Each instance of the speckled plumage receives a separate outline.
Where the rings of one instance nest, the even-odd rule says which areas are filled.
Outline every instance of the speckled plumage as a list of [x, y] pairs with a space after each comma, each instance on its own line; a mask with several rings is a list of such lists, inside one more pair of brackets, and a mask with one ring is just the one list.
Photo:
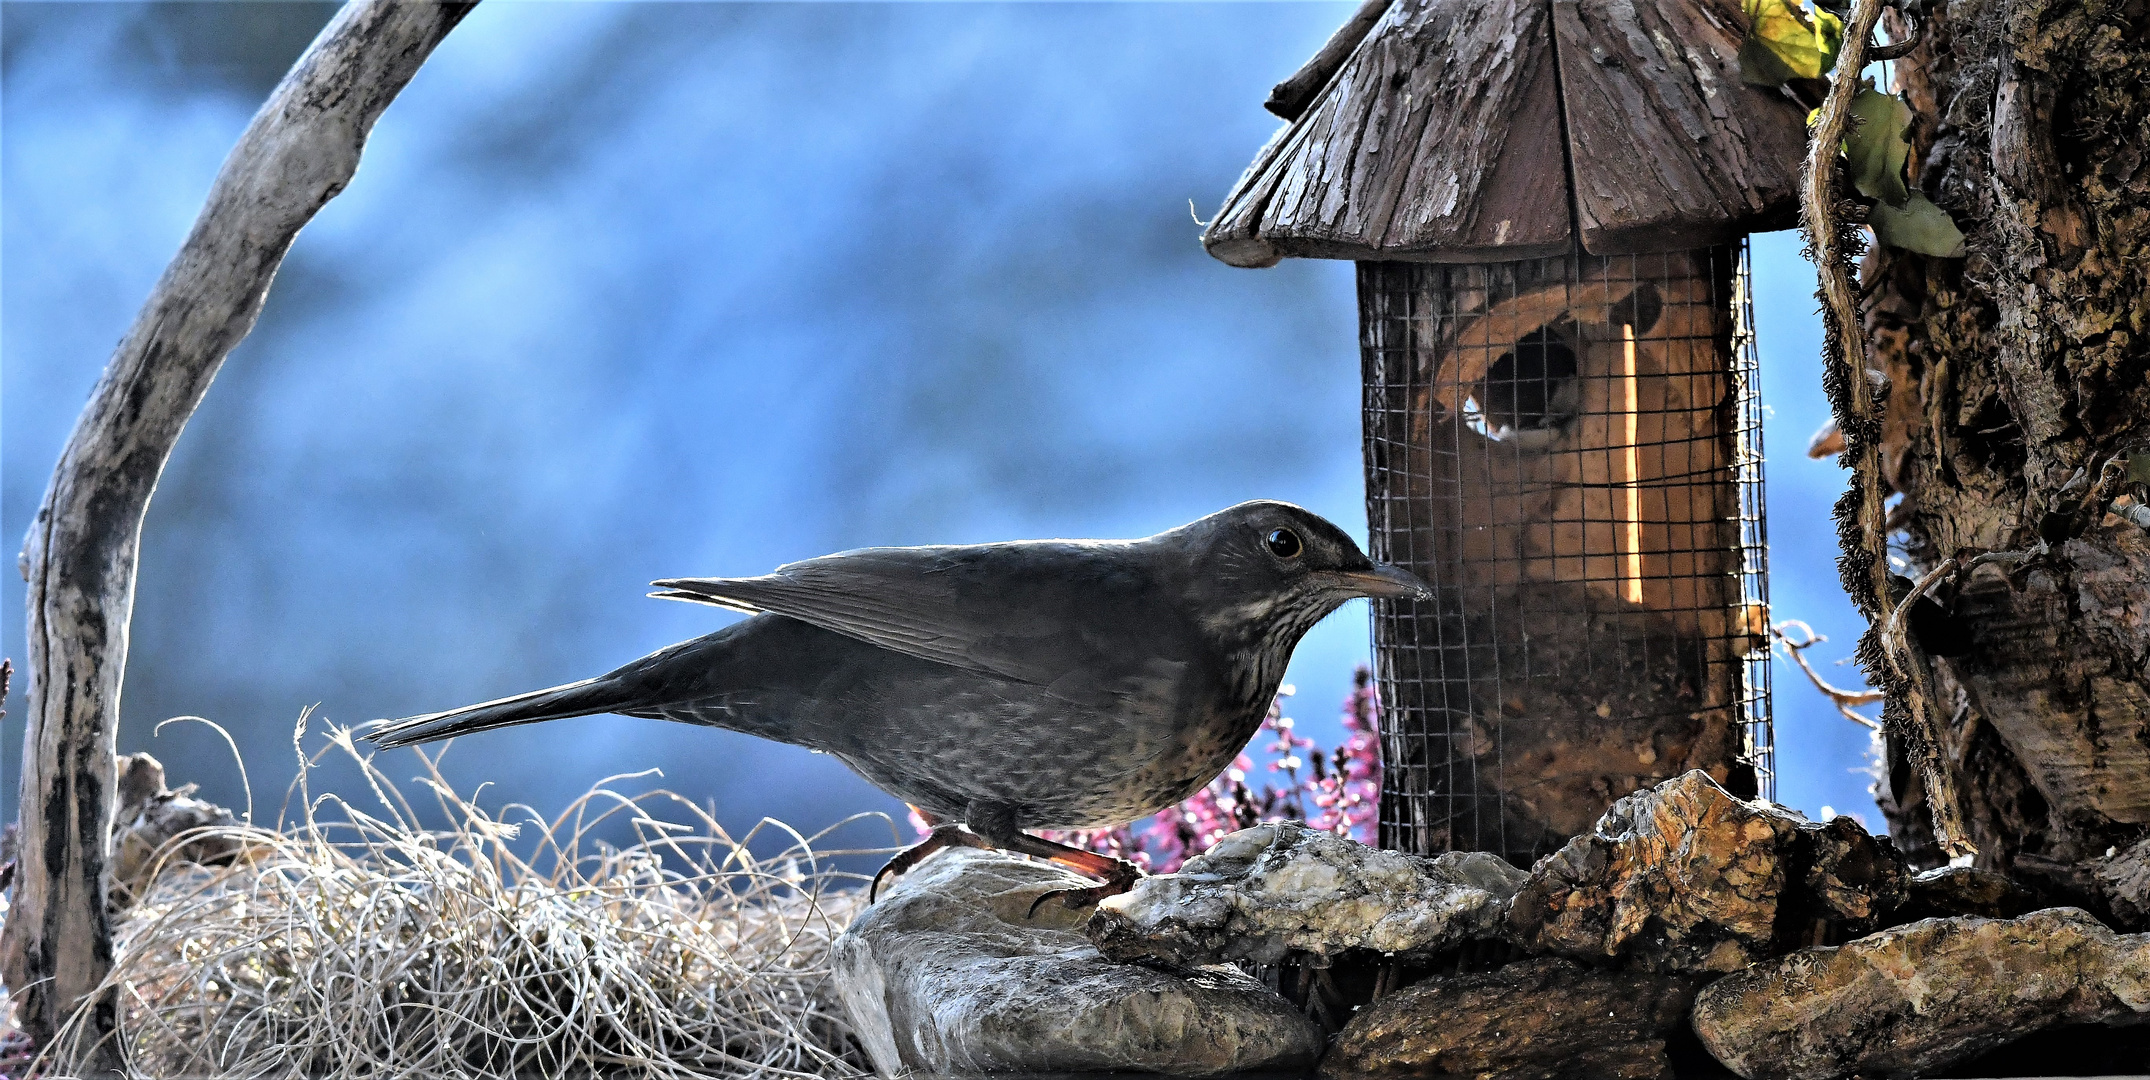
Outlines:
[[[943, 821], [959, 822], [1000, 847], [1013, 830], [1107, 826], [1129, 821], [1182, 801], [1222, 771], [1257, 730], [1296, 643], [1313, 624], [1352, 596], [1421, 594], [1424, 587], [1402, 572], [1372, 564], [1342, 531], [1314, 514], [1284, 503], [1251, 501], [1146, 539], [1113, 541], [1031, 541], [965, 546], [865, 549], [797, 563], [757, 578], [664, 580], [658, 595], [718, 604], [757, 614], [715, 633], [656, 652], [592, 680], [390, 724], [370, 736], [380, 746], [397, 746], [547, 719], [608, 712], [722, 727], [828, 752], [881, 788]], [[1282, 557], [1277, 531], [1288, 531], [1300, 552]]]

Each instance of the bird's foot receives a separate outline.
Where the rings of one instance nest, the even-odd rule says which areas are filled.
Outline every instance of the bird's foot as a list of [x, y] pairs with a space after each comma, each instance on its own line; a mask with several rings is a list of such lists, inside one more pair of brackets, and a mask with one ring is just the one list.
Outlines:
[[1034, 917], [1036, 912], [1046, 901], [1057, 897], [1066, 908], [1075, 909], [1091, 906], [1109, 897], [1126, 893], [1143, 877], [1142, 872], [1132, 864], [1119, 859], [1110, 859], [1115, 867], [1107, 873], [1106, 880], [1099, 885], [1083, 888], [1071, 888], [1052, 890], [1039, 895], [1032, 903], [1025, 918]]
[[1108, 897], [1129, 891], [1143, 876], [1142, 871], [1131, 862], [1096, 852], [1071, 847], [1026, 834], [1019, 834], [1010, 848], [1022, 853], [1047, 859], [1102, 880], [1101, 884], [1092, 887], [1050, 890], [1034, 900], [1025, 918], [1033, 917], [1037, 909], [1049, 899], [1057, 897], [1070, 910], [1092, 905]]
[[869, 889], [869, 905], [877, 899], [878, 890], [884, 879], [891, 876], [899, 876], [932, 854], [948, 847], [967, 847], [991, 850], [994, 846], [984, 839], [956, 824], [935, 824], [925, 840], [896, 854], [876, 873]]

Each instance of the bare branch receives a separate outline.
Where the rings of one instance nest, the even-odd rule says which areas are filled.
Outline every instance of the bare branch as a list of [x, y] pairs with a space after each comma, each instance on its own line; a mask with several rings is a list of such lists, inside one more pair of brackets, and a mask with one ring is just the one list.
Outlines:
[[[1851, 691], [1836, 687], [1822, 679], [1803, 655], [1805, 649], [1828, 640], [1825, 636], [1815, 633], [1809, 625], [1799, 620], [1788, 620], [1771, 627], [1771, 635], [1780, 642], [1818, 691], [1828, 698], [1844, 717], [1872, 730], [1880, 730], [1880, 723], [1853, 710], [1855, 706], [1878, 703], [1885, 698], [1884, 692], [1877, 690]], [[1804, 640], [1793, 642], [1785, 630], [1789, 627], [1797, 627], [1804, 635]]]
[[25, 1030], [43, 1042], [78, 1008], [84, 1009], [78, 1065], [86, 1073], [111, 1072], [120, 1065], [110, 1037], [114, 1004], [108, 990], [93, 996], [112, 963], [111, 929], [106, 909], [117, 718], [143, 517], [169, 453], [227, 353], [250, 332], [281, 260], [301, 228], [351, 180], [374, 121], [472, 5], [355, 0], [336, 16], [277, 87], [226, 160], [193, 227], [110, 360], [70, 437], [30, 532], [22, 560], [27, 589], [28, 724], [21, 791], [20, 873], [0, 949], [0, 970], [15, 993]]

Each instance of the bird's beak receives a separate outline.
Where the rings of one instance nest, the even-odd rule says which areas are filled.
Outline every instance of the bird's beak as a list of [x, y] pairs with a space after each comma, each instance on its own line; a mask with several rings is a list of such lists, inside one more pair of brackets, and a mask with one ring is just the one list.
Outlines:
[[1408, 598], [1427, 601], [1433, 597], [1432, 590], [1412, 573], [1392, 565], [1378, 565], [1371, 570], [1365, 571], [1337, 572], [1331, 575], [1336, 582], [1355, 595], [1376, 598]]

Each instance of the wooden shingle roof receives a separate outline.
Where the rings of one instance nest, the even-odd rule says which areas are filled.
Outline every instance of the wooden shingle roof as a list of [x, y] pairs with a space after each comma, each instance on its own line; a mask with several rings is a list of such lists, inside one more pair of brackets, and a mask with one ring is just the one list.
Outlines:
[[1743, 85], [1736, 60], [1746, 23], [1739, 0], [1370, 0], [1311, 62], [1273, 93], [1269, 106], [1290, 121], [1258, 155], [1202, 238], [1211, 255], [1236, 266], [1268, 266], [1285, 257], [1462, 262], [1500, 261], [1563, 253], [1580, 244], [1594, 254], [1690, 249], [1793, 224], [1804, 137], [1804, 111], [1780, 93]]

